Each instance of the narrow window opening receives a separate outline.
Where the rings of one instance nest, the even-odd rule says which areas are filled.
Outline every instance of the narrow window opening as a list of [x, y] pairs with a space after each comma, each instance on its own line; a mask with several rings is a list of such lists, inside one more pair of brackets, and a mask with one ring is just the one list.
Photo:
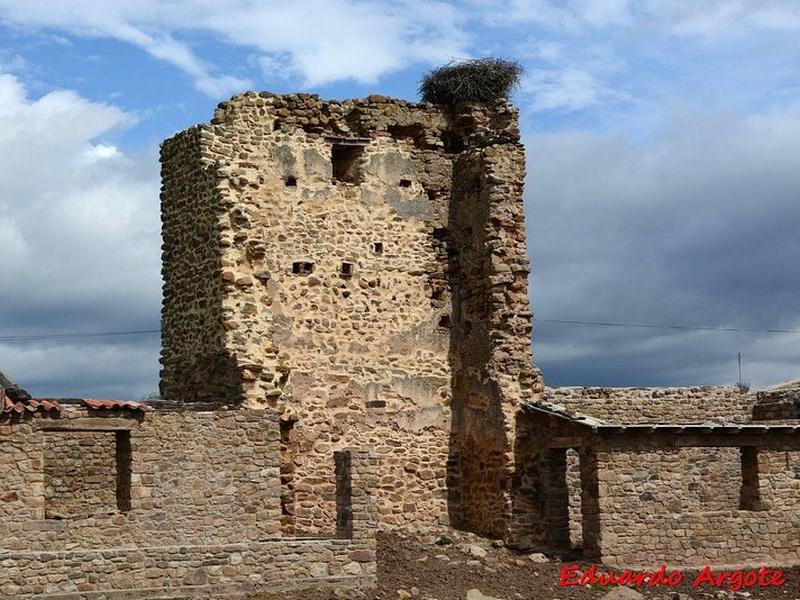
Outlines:
[[759, 478], [758, 447], [740, 447], [741, 461], [741, 471], [742, 479], [740, 497], [740, 509], [754, 511], [762, 509]]
[[117, 509], [122, 512], [126, 512], [131, 510], [131, 483], [132, 461], [132, 451], [130, 435], [130, 431], [119, 431], [115, 433], [116, 455], [116, 489]]
[[293, 274], [307, 275], [312, 273], [314, 269], [315, 263], [311, 262], [298, 261], [293, 263], [292, 268]]
[[382, 254], [384, 250], [384, 246], [382, 242], [373, 242], [373, 249], [374, 253], [378, 254]]
[[280, 466], [281, 488], [280, 495], [281, 517], [281, 529], [284, 534], [292, 534], [295, 530], [295, 493], [293, 481], [295, 468], [294, 461], [294, 439], [293, 430], [297, 420], [287, 420], [281, 419], [280, 424]]
[[451, 320], [450, 315], [442, 315], [439, 319], [439, 320], [438, 324], [440, 328], [448, 328], [448, 330], [451, 326]]
[[438, 194], [439, 193], [435, 190], [431, 189], [425, 189], [429, 201], [433, 201], [437, 198]]
[[294, 176], [288, 176], [285, 181], [285, 186], [288, 187], [297, 187], [297, 178]]
[[412, 184], [411, 180], [407, 179], [401, 179], [399, 183], [399, 186], [403, 188], [410, 188]]
[[386, 401], [382, 400], [371, 400], [365, 402], [366, 408], [375, 409], [382, 408], [386, 408]]
[[273, 131], [279, 131], [282, 125], [282, 120], [280, 119], [275, 119], [273, 123]]
[[354, 264], [350, 262], [343, 262], [340, 269], [340, 273], [342, 277], [352, 277], [354, 270]]
[[341, 538], [351, 538], [353, 533], [352, 488], [351, 482], [352, 468], [351, 455], [349, 451], [336, 451], [334, 456], [336, 487], [336, 537]]
[[547, 523], [547, 541], [549, 546], [559, 551], [568, 551], [570, 547], [570, 523], [569, 488], [567, 478], [567, 448], [552, 448], [545, 450], [543, 457], [546, 477], [544, 482], [545, 486], [544, 493], [545, 522]]
[[346, 183], [359, 183], [361, 180], [361, 160], [363, 152], [363, 146], [359, 145], [341, 144], [332, 144], [332, 171], [334, 180]]

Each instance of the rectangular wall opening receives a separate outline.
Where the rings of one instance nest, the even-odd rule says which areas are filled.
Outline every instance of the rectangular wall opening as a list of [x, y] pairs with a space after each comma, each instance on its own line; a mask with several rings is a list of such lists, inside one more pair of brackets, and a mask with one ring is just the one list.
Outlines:
[[116, 467], [116, 489], [117, 511], [124, 512], [131, 510], [131, 485], [132, 463], [132, 449], [130, 435], [130, 431], [118, 431], [115, 433]]
[[351, 538], [353, 533], [352, 491], [351, 480], [351, 453], [348, 451], [336, 451], [334, 456], [336, 483], [336, 537], [341, 538]]
[[347, 183], [360, 183], [362, 175], [361, 165], [364, 146], [355, 144], [332, 144], [332, 173], [335, 181]]
[[78, 518], [131, 510], [131, 467], [132, 461], [130, 431], [111, 432], [107, 431], [66, 431], [62, 432], [48, 432], [46, 442], [43, 467], [45, 482], [45, 519], [61, 519]]
[[290, 535], [295, 533], [296, 526], [295, 519], [295, 501], [294, 472], [295, 468], [294, 461], [295, 449], [294, 432], [295, 420], [288, 420], [280, 419], [280, 467], [281, 489], [280, 495], [281, 517], [281, 530], [284, 535]]
[[741, 472], [742, 478], [740, 496], [740, 509], [753, 511], [762, 509], [759, 475], [759, 452], [757, 447], [740, 447], [741, 459]]
[[554, 550], [564, 552], [570, 550], [570, 530], [569, 489], [567, 479], [567, 448], [552, 448], [546, 450], [544, 454], [545, 492], [545, 513], [547, 525], [547, 545]]

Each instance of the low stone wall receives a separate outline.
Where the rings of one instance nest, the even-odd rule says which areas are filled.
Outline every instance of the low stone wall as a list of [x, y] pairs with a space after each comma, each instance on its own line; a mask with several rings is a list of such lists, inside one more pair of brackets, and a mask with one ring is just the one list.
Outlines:
[[549, 402], [563, 406], [569, 410], [612, 423], [630, 424], [635, 423], [697, 423], [715, 419], [724, 419], [730, 421], [751, 421], [755, 396], [742, 393], [736, 387], [708, 386], [694, 387], [632, 388], [578, 387], [548, 387], [545, 391], [545, 398]]
[[736, 566], [791, 565], [800, 563], [800, 546], [796, 543], [800, 536], [800, 517], [797, 512], [769, 512], [730, 510], [682, 514], [642, 514], [636, 515], [617, 513], [603, 517], [601, 534], [603, 551], [602, 559], [605, 564], [632, 567], [654, 568], [664, 563], [672, 567], [695, 568], [701, 565], [721, 566]]
[[[605, 564], [652, 567], [664, 563], [681, 567], [696, 567], [700, 565], [792, 564], [800, 562], [800, 513], [796, 510], [797, 500], [786, 495], [785, 468], [760, 472], [761, 491], [779, 489], [782, 500], [763, 505], [764, 510], [739, 510], [739, 495], [742, 489], [742, 474], [738, 448], [673, 448], [641, 451], [632, 450], [598, 451], [596, 457], [598, 495], [597, 514], [584, 514], [598, 530], [599, 556]], [[759, 460], [760, 465], [774, 465], [781, 452], [761, 450]], [[777, 495], [770, 491], [767, 495], [773, 498]]]
[[[34, 418], [14, 423], [9, 436], [0, 436], [0, 465], [5, 473], [14, 473], [0, 481], [0, 495], [9, 498], [3, 505], [7, 512], [0, 523], [0, 548], [11, 550], [57, 550], [106, 548], [112, 539], [117, 546], [145, 546], [179, 544], [232, 543], [263, 540], [279, 533], [279, 453], [277, 424], [274, 413], [261, 411], [188, 411], [152, 412], [141, 418], [122, 411], [95, 412], [70, 407], [57, 419]], [[55, 461], [54, 450], [77, 443], [87, 432], [115, 436], [114, 427], [130, 436], [130, 506], [121, 511], [115, 495], [103, 498], [105, 507], [95, 506], [95, 513], [60, 519], [48, 518], [52, 509], [46, 489], [47, 480], [46, 455]], [[105, 453], [115, 452], [103, 439], [101, 447], [86, 451], [79, 464], [104, 454], [92, 468], [96, 472], [103, 465], [116, 476], [115, 460], [109, 461]], [[76, 498], [82, 496], [78, 486], [88, 483], [82, 475], [65, 484]], [[69, 466], [70, 454], [61, 454], [62, 476], [78, 472]], [[93, 482], [83, 492], [95, 490]]]
[[[91, 411], [70, 406], [56, 419], [27, 414], [0, 422], [0, 545], [0, 598], [68, 598], [235, 597], [252, 592], [322, 586], [369, 587], [375, 583], [375, 533], [377, 529], [373, 492], [377, 484], [376, 459], [367, 451], [343, 450], [331, 456], [331, 472], [336, 464], [338, 515], [333, 525], [341, 537], [326, 539], [280, 538], [280, 459], [277, 414], [252, 410], [216, 411], [188, 410], [139, 413], [117, 410]], [[109, 477], [104, 469], [116, 472], [115, 498], [103, 497], [104, 513], [53, 519], [47, 505], [55, 498], [46, 492], [46, 459], [55, 461], [69, 499], [95, 498], [95, 476]], [[81, 454], [71, 452], [94, 438], [100, 443]], [[93, 475], [91, 482], [78, 469], [85, 466]], [[116, 440], [113, 447], [108, 444], [108, 436]]]
[[277, 540], [252, 544], [126, 548], [48, 552], [0, 552], [3, 574], [0, 578], [0, 598], [22, 598], [33, 596], [44, 598], [135, 598], [219, 597], [232, 598], [255, 592], [325, 586], [368, 587], [374, 584], [376, 570], [374, 545], [367, 540]]

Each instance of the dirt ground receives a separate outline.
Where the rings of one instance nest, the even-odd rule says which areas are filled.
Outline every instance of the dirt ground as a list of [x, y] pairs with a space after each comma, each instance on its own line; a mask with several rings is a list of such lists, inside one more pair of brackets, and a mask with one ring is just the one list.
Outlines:
[[[441, 536], [424, 538], [382, 534], [378, 541], [378, 589], [358, 597], [368, 600], [401, 600], [409, 598], [424, 600], [466, 600], [469, 590], [476, 589], [486, 596], [503, 600], [546, 600], [601, 599], [616, 587], [588, 586], [560, 587], [559, 582], [562, 566], [582, 563], [578, 560], [537, 562], [530, 556], [492, 545], [490, 541], [459, 532], [448, 532], [444, 541]], [[783, 569], [786, 583], [779, 587], [753, 587], [732, 593], [727, 586], [691, 588], [697, 572], [683, 571], [684, 583], [677, 587], [635, 588], [645, 599], [673, 600], [732, 599], [756, 598], [790, 600], [800, 600], [800, 568]], [[264, 599], [299, 600], [325, 600], [345, 597], [341, 594], [316, 590], [276, 596], [259, 596]], [[473, 592], [470, 600], [482, 598]], [[627, 599], [629, 595], [619, 595], [619, 599]], [[589, 564], [584, 562], [581, 568], [587, 568]]]

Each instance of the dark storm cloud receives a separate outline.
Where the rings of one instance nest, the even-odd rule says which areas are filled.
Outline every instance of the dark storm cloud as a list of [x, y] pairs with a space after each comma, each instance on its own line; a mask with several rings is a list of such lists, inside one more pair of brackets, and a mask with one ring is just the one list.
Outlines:
[[[760, 116], [703, 116], [701, 110], [691, 119], [673, 121], [659, 140], [639, 147], [620, 137], [573, 133], [539, 135], [528, 138], [529, 172], [526, 204], [533, 268], [531, 291], [536, 316], [542, 319], [567, 319], [748, 328], [800, 328], [800, 244], [797, 239], [797, 225], [800, 221], [800, 135], [800, 111], [792, 110]], [[745, 355], [746, 378], [759, 385], [798, 376], [800, 357], [800, 335], [661, 331], [542, 323], [537, 325], [534, 336], [535, 357], [550, 384], [656, 385], [736, 382], [736, 352]]]

